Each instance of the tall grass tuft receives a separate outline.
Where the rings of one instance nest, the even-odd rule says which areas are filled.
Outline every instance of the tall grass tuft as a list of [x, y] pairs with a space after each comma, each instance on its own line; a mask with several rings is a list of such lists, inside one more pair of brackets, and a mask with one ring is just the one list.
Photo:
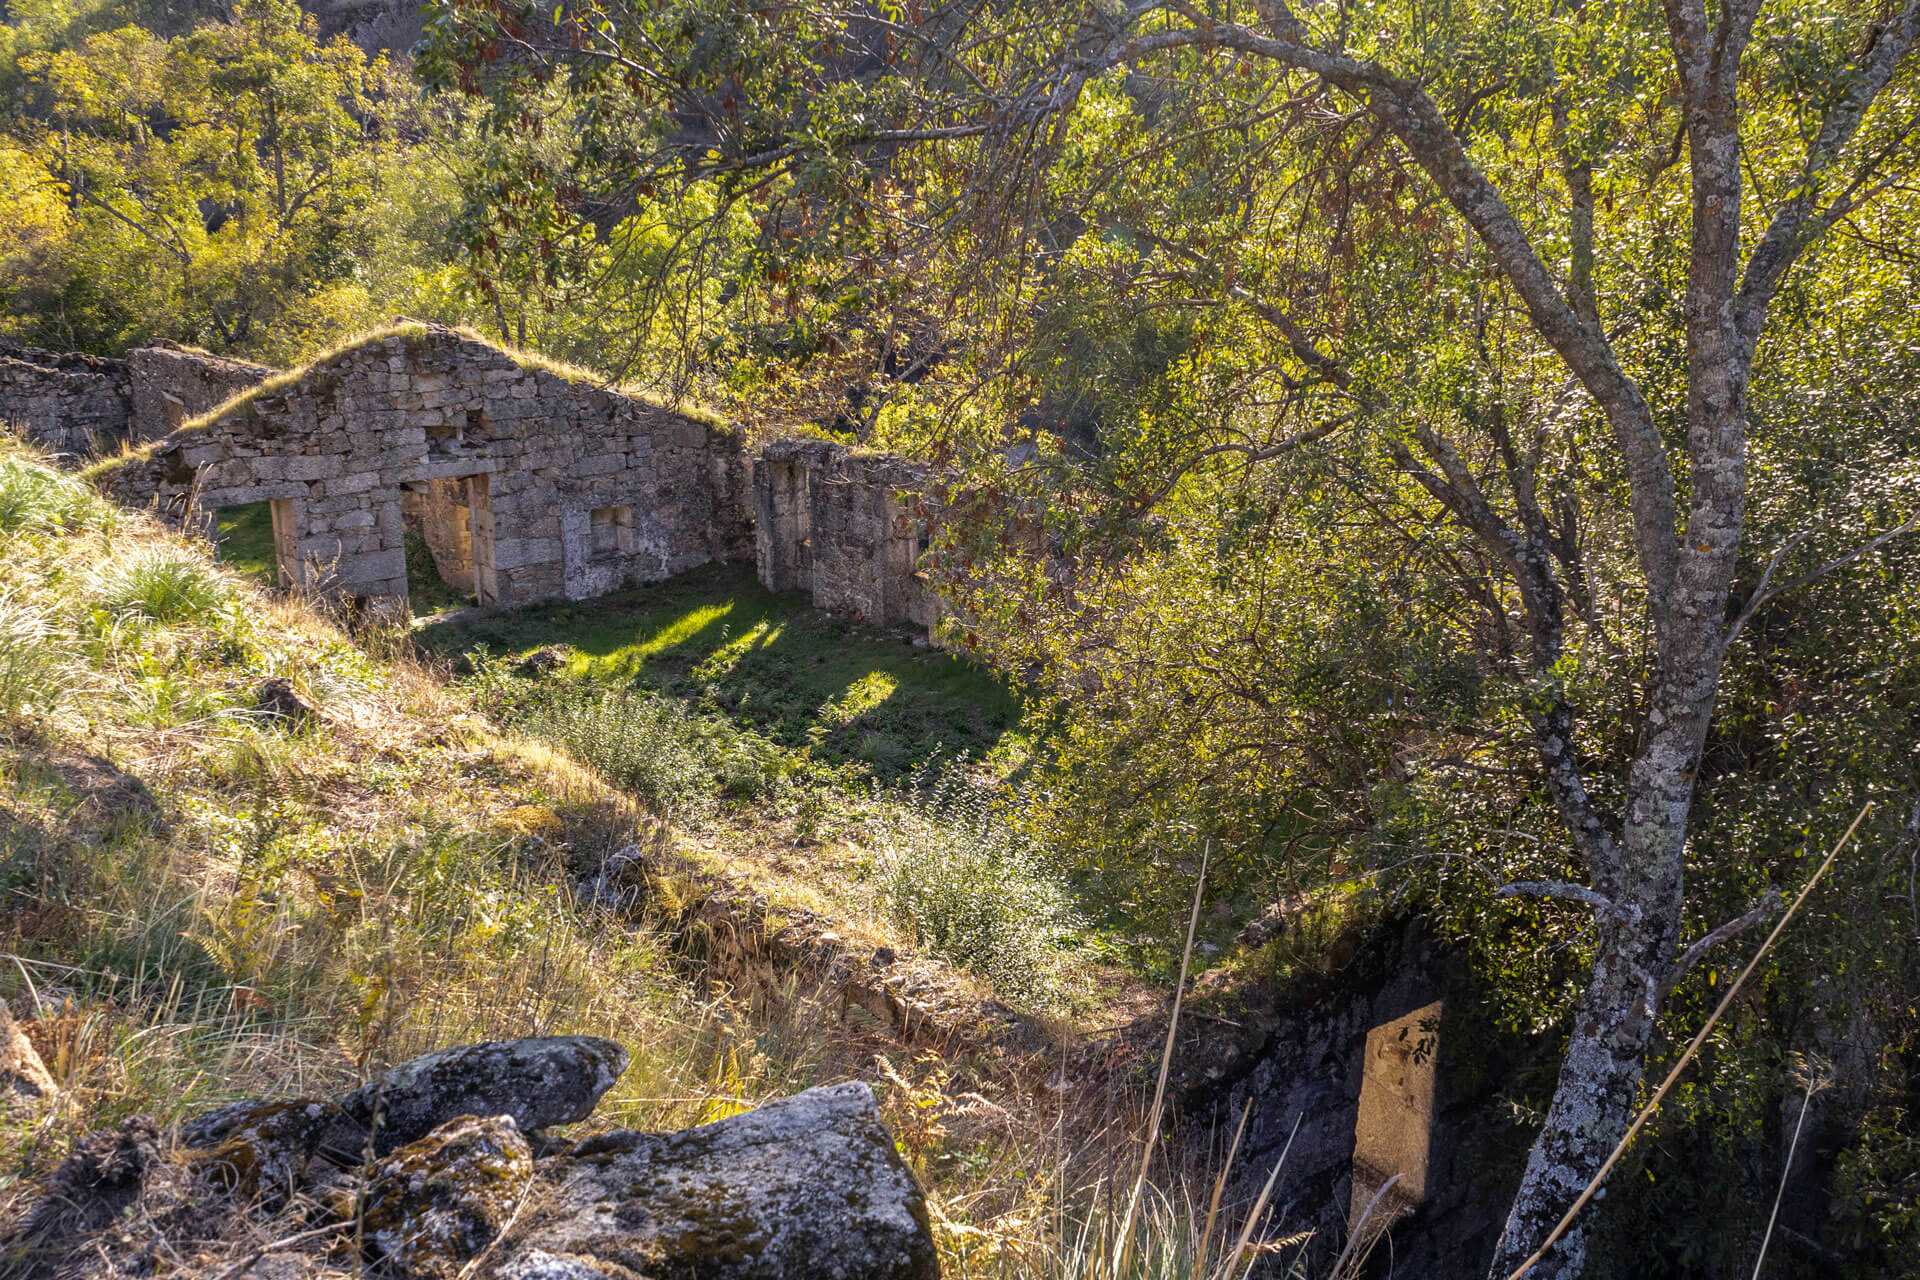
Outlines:
[[598, 692], [575, 686], [562, 685], [541, 692], [514, 721], [517, 730], [562, 746], [577, 759], [597, 770], [607, 781], [656, 814], [679, 813], [700, 807], [710, 793], [713, 776], [701, 747], [693, 717], [675, 702], [635, 691]]
[[898, 803], [879, 806], [870, 826], [877, 847], [876, 882], [882, 903], [897, 925], [931, 953], [987, 978], [1005, 999], [1040, 1002], [1058, 993], [1062, 954], [1084, 926], [1059, 881], [1050, 875], [1033, 847], [999, 818], [986, 797], [950, 781], [932, 791], [909, 791]]
[[53, 644], [54, 637], [45, 615], [34, 609], [0, 598], [0, 722], [11, 722], [30, 710], [50, 708], [57, 702], [63, 683], [58, 657]]
[[0, 531], [45, 530], [76, 530], [88, 528], [109, 528], [116, 522], [117, 510], [77, 478], [28, 458], [0, 457]]
[[207, 619], [225, 609], [233, 595], [233, 586], [203, 558], [184, 548], [151, 543], [103, 565], [95, 575], [91, 594], [98, 606], [116, 619], [174, 623]]

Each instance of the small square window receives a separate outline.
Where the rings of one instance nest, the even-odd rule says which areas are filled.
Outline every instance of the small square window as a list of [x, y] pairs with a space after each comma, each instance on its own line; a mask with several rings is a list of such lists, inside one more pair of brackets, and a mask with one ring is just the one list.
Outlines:
[[594, 556], [599, 557], [631, 553], [631, 506], [611, 506], [591, 510], [590, 517], [591, 551]]

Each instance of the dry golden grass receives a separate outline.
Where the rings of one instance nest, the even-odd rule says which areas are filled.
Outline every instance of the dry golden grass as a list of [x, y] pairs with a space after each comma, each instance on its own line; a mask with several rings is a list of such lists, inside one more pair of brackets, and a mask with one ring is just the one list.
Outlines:
[[[19, 1205], [82, 1132], [142, 1112], [167, 1125], [235, 1097], [337, 1092], [425, 1049], [491, 1037], [576, 1032], [610, 1035], [629, 1046], [634, 1062], [592, 1123], [664, 1128], [697, 1123], [824, 1081], [868, 1079], [930, 1198], [948, 1275], [1077, 1275], [1073, 1237], [1094, 1229], [1108, 1173], [1132, 1147], [1141, 1107], [1096, 1088], [1048, 1089], [1060, 1059], [954, 1033], [949, 1043], [912, 1043], [792, 973], [703, 974], [650, 927], [579, 909], [571, 886], [607, 852], [636, 839], [690, 846], [553, 748], [499, 734], [400, 648], [378, 660], [307, 600], [263, 593], [211, 563], [200, 548], [134, 514], [115, 526], [26, 532], [0, 542], [0, 582], [47, 618], [48, 697], [0, 729], [0, 994], [17, 1009], [63, 1090], [51, 1112], [0, 1131], [0, 1218]], [[791, 848], [754, 852], [752, 824], [690, 853], [720, 872], [773, 884], [775, 908], [838, 912], [850, 937], [900, 945], [887, 925], [847, 915], [848, 900], [808, 885], [818, 867]], [[157, 621], [103, 605], [103, 570], [154, 549], [190, 556], [212, 587], [192, 614]], [[317, 711], [307, 724], [273, 724], [251, 710], [266, 677], [286, 677]], [[296, 1221], [234, 1215], [208, 1249], [238, 1259]]]

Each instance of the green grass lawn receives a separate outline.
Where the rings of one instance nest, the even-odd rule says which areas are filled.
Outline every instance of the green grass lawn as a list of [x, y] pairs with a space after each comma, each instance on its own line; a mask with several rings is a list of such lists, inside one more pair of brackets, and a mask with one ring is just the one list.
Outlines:
[[812, 744], [815, 756], [829, 762], [860, 761], [881, 779], [890, 779], [939, 754], [987, 757], [1019, 720], [1019, 703], [994, 673], [901, 634], [857, 627], [814, 610], [802, 595], [775, 595], [760, 585], [750, 568], [710, 566], [667, 581], [582, 602], [556, 602], [509, 613], [459, 616], [423, 624], [417, 638], [428, 649], [451, 657], [484, 643], [493, 654], [521, 654], [555, 643], [571, 647], [570, 676], [632, 685], [681, 698], [698, 709], [717, 711], [791, 749]]
[[216, 537], [219, 561], [271, 587], [279, 585], [270, 502], [259, 503], [217, 508], [215, 515]]

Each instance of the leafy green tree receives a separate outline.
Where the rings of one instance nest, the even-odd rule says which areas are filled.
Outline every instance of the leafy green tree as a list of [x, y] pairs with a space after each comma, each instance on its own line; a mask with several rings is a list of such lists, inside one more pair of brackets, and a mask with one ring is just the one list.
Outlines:
[[[1111, 706], [1159, 799], [1178, 806], [1185, 786], [1241, 788], [1240, 810], [1276, 832], [1296, 823], [1390, 839], [1418, 812], [1429, 839], [1482, 830], [1464, 849], [1413, 851], [1483, 867], [1497, 896], [1558, 899], [1589, 914], [1560, 1075], [1491, 1267], [1501, 1277], [1530, 1258], [1627, 1128], [1668, 997], [1702, 956], [1771, 905], [1704, 923], [1690, 882], [1703, 776], [1728, 666], [1782, 597], [1870, 563], [1913, 527], [1913, 489], [1845, 467], [1809, 472], [1795, 494], [1758, 467], [1785, 441], [1778, 416], [1807, 391], [1809, 339], [1848, 315], [1846, 271], [1909, 279], [1920, 5], [1736, 0], [1514, 5], [1132, 3], [901, 7], [576, 4], [555, 9], [494, 0], [440, 10], [428, 78], [481, 98], [506, 128], [564, 83], [582, 171], [603, 203], [665, 182], [708, 182], [758, 221], [760, 281], [800, 292], [783, 332], [742, 322], [742, 342], [843, 386], [865, 432], [941, 458], [981, 458], [945, 567], [964, 619], [997, 654], [1034, 658], [1063, 691]], [[1878, 334], [1910, 343], [1911, 326], [1879, 312], [1867, 342], [1831, 344], [1838, 373], [1856, 374]], [[1580, 1272], [1590, 1244], [1583, 1218], [1532, 1269], [1539, 1276]], [[1131, 371], [1122, 387], [1075, 386], [1090, 353]], [[1435, 793], [1460, 776], [1505, 779], [1449, 805]], [[1756, 499], [1779, 494], [1785, 514], [1755, 543]], [[863, 359], [849, 370], [818, 355], [851, 335]], [[1009, 474], [1000, 452], [1025, 435], [1025, 464]], [[1822, 446], [1847, 451], [1873, 435], [1847, 429]], [[917, 376], [895, 377], [901, 350], [917, 350]], [[1754, 391], [1781, 369], [1793, 394]]]
[[151, 335], [198, 339], [224, 350], [286, 354], [274, 327], [299, 324], [303, 308], [360, 272], [369, 254], [367, 213], [385, 200], [408, 146], [400, 135], [414, 92], [379, 58], [369, 59], [345, 39], [320, 42], [312, 19], [287, 0], [246, 0], [227, 22], [209, 23], [169, 40], [134, 25], [96, 32], [73, 46], [26, 53], [19, 65], [43, 99], [41, 111], [18, 120], [13, 129], [31, 189], [56, 192], [69, 209], [67, 231], [16, 289], [14, 310], [33, 314], [66, 345], [112, 349]]

